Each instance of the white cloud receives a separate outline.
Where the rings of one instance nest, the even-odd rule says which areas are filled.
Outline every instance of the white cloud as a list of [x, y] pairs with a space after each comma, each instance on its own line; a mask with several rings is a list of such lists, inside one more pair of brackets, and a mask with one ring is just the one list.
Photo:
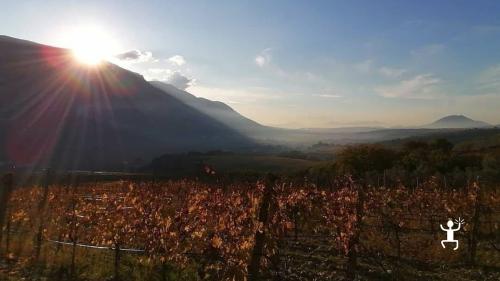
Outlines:
[[339, 98], [343, 97], [341, 95], [333, 94], [318, 94], [320, 95], [316, 95], [316, 96], [324, 98]]
[[180, 55], [175, 55], [169, 58], [168, 57], [168, 62], [169, 62], [177, 66], [181, 66], [187, 63], [184, 57]]
[[168, 83], [182, 90], [184, 90], [191, 86], [193, 86], [195, 82], [195, 80], [191, 78], [189, 78], [177, 71], [175, 71], [169, 77], [166, 81]]
[[378, 87], [375, 90], [378, 94], [384, 97], [393, 98], [402, 98], [425, 99], [431, 99], [436, 98], [436, 86], [442, 81], [438, 78], [437, 78], [431, 74], [422, 74], [414, 77], [410, 79], [401, 81], [396, 84]]
[[356, 71], [364, 74], [368, 74], [377, 73], [386, 77], [391, 78], [397, 78], [401, 76], [408, 71], [405, 69], [400, 68], [396, 68], [385, 66], [378, 67], [374, 61], [374, 60], [370, 59], [366, 59], [366, 60], [356, 63], [352, 66]]
[[373, 65], [373, 60], [369, 59], [366, 60], [355, 64], [354, 65], [354, 69], [362, 73], [367, 73], [371, 72]]
[[172, 85], [181, 90], [185, 90], [195, 84], [195, 79], [187, 77], [178, 71], [173, 71], [169, 69], [154, 68], [152, 69], [148, 69], [145, 75], [147, 80], [156, 80], [160, 81], [165, 82]]
[[417, 49], [411, 51], [411, 55], [415, 57], [424, 57], [433, 56], [442, 52], [445, 50], [446, 46], [442, 44], [429, 44]]
[[126, 52], [119, 54], [115, 56], [118, 60], [127, 62], [136, 63], [146, 62], [151, 61], [153, 60], [153, 56], [151, 52], [147, 51], [133, 50], [131, 50]]
[[169, 69], [157, 68], [149, 68], [144, 75], [145, 76], [147, 80], [154, 80], [165, 81], [167, 77], [171, 75], [173, 71]]
[[262, 67], [263, 66], [266, 64], [266, 60], [263, 56], [259, 55], [255, 58], [255, 61], [257, 65]]
[[488, 68], [480, 73], [478, 80], [479, 88], [480, 90], [484, 90], [489, 92], [493, 92], [500, 93], [500, 64], [496, 65]]
[[280, 100], [286, 93], [276, 92], [272, 89], [256, 87], [246, 88], [231, 88], [209, 87], [204, 86], [200, 85], [196, 85], [189, 91], [197, 96], [204, 97], [212, 100], [216, 100], [228, 103], [239, 104], [250, 104], [254, 103], [259, 104], [264, 103], [275, 100]]
[[263, 67], [267, 65], [271, 62], [272, 59], [271, 50], [270, 48], [266, 48], [258, 54], [255, 58], [255, 62], [259, 67]]
[[378, 72], [382, 75], [386, 77], [392, 78], [396, 78], [400, 77], [405, 73], [408, 71], [405, 69], [394, 68], [388, 67], [380, 67], [378, 70]]

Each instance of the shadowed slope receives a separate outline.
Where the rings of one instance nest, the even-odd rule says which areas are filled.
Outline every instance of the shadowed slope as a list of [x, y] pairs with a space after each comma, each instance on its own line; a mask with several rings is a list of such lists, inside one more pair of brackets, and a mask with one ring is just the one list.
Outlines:
[[223, 102], [209, 100], [204, 98], [197, 97], [185, 91], [179, 89], [174, 86], [158, 81], [151, 81], [150, 83], [167, 94], [181, 101], [187, 105], [208, 115], [245, 135], [256, 139], [265, 138], [273, 133], [276, 129], [265, 126], [245, 117]]
[[247, 138], [223, 124], [153, 87], [139, 75], [109, 63], [104, 63], [96, 67], [89, 67], [76, 63], [70, 51], [4, 36], [0, 36], [0, 143], [2, 147], [1, 158], [22, 165], [45, 165], [52, 160], [51, 166], [61, 166], [67, 168], [101, 168], [113, 166], [139, 158], [146, 160], [161, 153], [194, 150], [223, 149], [239, 149], [254, 145]]

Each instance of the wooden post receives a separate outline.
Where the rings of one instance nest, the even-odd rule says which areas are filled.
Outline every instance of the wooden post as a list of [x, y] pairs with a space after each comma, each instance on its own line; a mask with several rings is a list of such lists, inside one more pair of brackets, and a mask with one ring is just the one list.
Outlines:
[[269, 213], [271, 203], [273, 195], [274, 186], [276, 181], [276, 176], [269, 174], [266, 179], [263, 193], [263, 197], [261, 203], [259, 211], [259, 221], [265, 228], [260, 231], [256, 231], [255, 236], [255, 242], [254, 247], [252, 251], [250, 261], [247, 270], [248, 276], [247, 281], [256, 281], [261, 280], [260, 271], [260, 264], [265, 244], [265, 238], [266, 234], [265, 229], [268, 223]]
[[11, 193], [13, 189], [13, 174], [7, 174], [2, 177], [2, 179], [0, 193], [0, 255], [1, 253], [1, 246], [3, 238], [3, 230], [6, 213], [7, 213], [8, 203], [9, 202]]
[[468, 261], [471, 265], [475, 265], [475, 261], [477, 249], [478, 238], [480, 226], [481, 199], [481, 194], [479, 186], [475, 186], [476, 198], [474, 208], [474, 215], [472, 219], [472, 228], [469, 235], [468, 240], [468, 252], [469, 254]]
[[357, 265], [359, 242], [361, 231], [361, 222], [364, 215], [364, 203], [365, 199], [364, 192], [362, 186], [358, 186], [358, 197], [356, 205], [356, 223], [354, 227], [354, 232], [349, 240], [348, 249], [348, 259], [346, 269], [346, 280], [351, 281], [355, 280], [356, 278]]
[[45, 214], [46, 206], [48, 198], [49, 190], [49, 186], [51, 181], [52, 173], [50, 169], [47, 169], [45, 180], [44, 178], [42, 197], [38, 206], [38, 211], [39, 217], [38, 228], [34, 238], [34, 252], [33, 259], [35, 263], [38, 263], [40, 255], [42, 245], [43, 237], [43, 233], [45, 226]]
[[10, 214], [9, 214], [7, 219], [6, 232], [5, 250], [5, 254], [6, 252], [8, 254], [10, 250], [11, 228], [11, 224], [12, 224], [10, 216]]
[[75, 185], [73, 185], [71, 197], [71, 209], [72, 213], [71, 220], [71, 238], [72, 242], [71, 259], [70, 276], [72, 280], [75, 276], [75, 271], [76, 266], [75, 261], [77, 247], [78, 231], [77, 226], [76, 205], [76, 193], [75, 189], [76, 189]]
[[398, 263], [400, 262], [401, 258], [401, 240], [400, 233], [401, 229], [399, 225], [397, 224], [393, 224], [394, 230], [397, 246], [397, 251]]
[[115, 243], [114, 256], [114, 281], [118, 281], [120, 280], [120, 276], [119, 272], [121, 256], [120, 253], [120, 245], [119, 243]]
[[75, 267], [76, 269], [76, 259], [75, 261], [76, 255], [76, 248], [77, 244], [75, 239], [72, 243], [71, 256], [70, 274], [70, 278], [72, 279], [76, 276], [75, 271], [76, 273]]

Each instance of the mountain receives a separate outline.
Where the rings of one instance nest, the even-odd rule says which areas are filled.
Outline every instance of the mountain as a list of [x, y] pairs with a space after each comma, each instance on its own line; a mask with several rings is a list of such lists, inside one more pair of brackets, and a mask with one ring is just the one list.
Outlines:
[[462, 115], [449, 115], [438, 120], [430, 124], [421, 127], [428, 128], [432, 128], [436, 129], [445, 128], [462, 128], [460, 129], [469, 128], [478, 128], [491, 127], [492, 125], [482, 121], [478, 121], [474, 120]]
[[270, 133], [274, 129], [263, 125], [245, 117], [226, 104], [218, 101], [214, 101], [197, 97], [185, 91], [179, 89], [169, 84], [158, 81], [151, 81], [150, 83], [155, 87], [161, 90], [171, 97], [175, 98], [196, 110], [202, 112], [229, 127], [251, 138], [258, 139]]
[[367, 128], [346, 128], [312, 129], [287, 129], [265, 126], [245, 117], [224, 103], [197, 97], [185, 91], [183, 91], [169, 84], [157, 81], [150, 81], [151, 84], [161, 90], [166, 94], [207, 115], [227, 126], [259, 143], [289, 145], [294, 145], [309, 142], [315, 142], [327, 138], [337, 138], [340, 134], [343, 138], [348, 133], [370, 130]]
[[244, 135], [249, 137], [258, 142], [270, 144], [293, 145], [299, 145], [307, 143], [311, 144], [323, 140], [333, 140], [341, 142], [356, 142], [359, 133], [377, 131], [382, 127], [351, 127], [329, 128], [314, 128], [288, 129], [265, 126], [258, 123], [243, 116], [224, 103], [197, 97], [186, 91], [180, 90], [172, 85], [157, 81], [150, 81], [151, 84], [161, 90], [166, 94], [173, 97], [197, 110], [206, 114]]
[[142, 159], [144, 162], [164, 153], [181, 152], [192, 150], [204, 151], [214, 149], [237, 150], [252, 147], [256, 144], [247, 137], [196, 108], [154, 87], [141, 76], [110, 63], [103, 63], [98, 66], [86, 66], [76, 62], [71, 51], [5, 36], [0, 37], [0, 162], [10, 162], [19, 165], [57, 166], [64, 168], [108, 168]]

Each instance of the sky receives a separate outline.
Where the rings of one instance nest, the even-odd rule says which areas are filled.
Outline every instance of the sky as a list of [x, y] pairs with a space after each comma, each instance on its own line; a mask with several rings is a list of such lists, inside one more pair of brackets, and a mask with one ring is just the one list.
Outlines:
[[56, 46], [67, 47], [68, 33], [77, 33], [78, 26], [92, 26], [102, 30], [106, 37], [100, 44], [113, 47], [113, 61], [123, 67], [142, 74], [147, 80], [162, 80], [198, 96], [225, 102], [242, 114], [263, 124], [293, 128], [308, 127], [373, 126], [409, 126], [425, 124], [446, 115], [459, 114], [494, 124], [500, 123], [500, 1], [383, 1], [257, 1], [49, 1], [2, 1], [0, 15], [0, 34], [21, 38]]

